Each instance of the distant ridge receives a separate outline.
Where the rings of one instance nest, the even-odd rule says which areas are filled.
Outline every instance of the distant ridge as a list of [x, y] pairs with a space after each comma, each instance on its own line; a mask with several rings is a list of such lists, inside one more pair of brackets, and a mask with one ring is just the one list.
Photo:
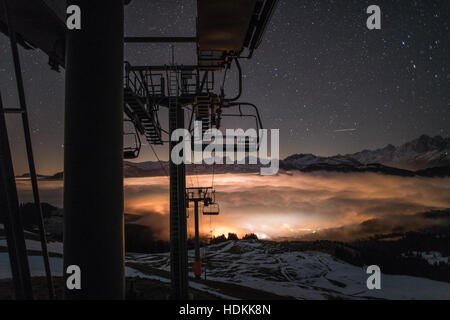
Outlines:
[[431, 137], [423, 134], [421, 137], [396, 147], [392, 145], [388, 145], [382, 149], [372, 150], [364, 150], [360, 152], [348, 155], [346, 155], [353, 158], [364, 164], [377, 163], [397, 168], [411, 170], [420, 170], [435, 167], [445, 167], [450, 166], [450, 138], [444, 138], [440, 136]]
[[[322, 157], [311, 154], [294, 154], [280, 161], [280, 174], [292, 171], [312, 172], [317, 171], [350, 172], [370, 172], [401, 176], [450, 177], [450, 139], [439, 136], [432, 137], [423, 135], [416, 139], [396, 147], [390, 144], [383, 148], [374, 150], [365, 150], [352, 154]], [[124, 161], [124, 177], [138, 177], [165, 176], [169, 170], [167, 161], [160, 162], [150, 161], [137, 163]], [[215, 164], [214, 169], [214, 174], [233, 173], [258, 173], [262, 165]], [[202, 164], [200, 165], [187, 165], [187, 174], [211, 174], [213, 166]], [[40, 179], [53, 180], [59, 180], [63, 179], [63, 173], [59, 172], [52, 176], [41, 176]]]

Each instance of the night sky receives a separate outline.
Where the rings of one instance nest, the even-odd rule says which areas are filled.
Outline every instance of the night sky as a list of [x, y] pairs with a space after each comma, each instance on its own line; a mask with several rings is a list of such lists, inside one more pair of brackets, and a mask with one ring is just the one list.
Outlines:
[[[265, 128], [280, 128], [280, 149], [282, 158], [294, 153], [313, 153], [319, 155], [345, 154], [368, 148], [378, 148], [390, 143], [397, 145], [424, 134], [450, 136], [450, 31], [450, 1], [363, 1], [359, 0], [311, 1], [284, 0], [280, 2], [266, 33], [263, 43], [251, 61], [242, 61], [244, 73], [244, 92], [241, 100], [251, 102], [259, 106]], [[63, 170], [64, 71], [56, 73], [47, 66], [47, 57], [39, 51], [27, 51], [20, 49], [37, 166], [39, 173], [48, 174]], [[134, 0], [126, 9], [126, 35], [150, 35], [195, 36], [196, 1], [191, 0]], [[10, 107], [18, 105], [8, 38], [0, 34], [0, 86], [5, 106]], [[166, 44], [152, 45], [127, 44], [125, 58], [133, 64], [162, 64], [170, 62], [170, 46]], [[26, 172], [24, 147], [18, 115], [8, 115], [9, 131], [13, 147], [17, 174]], [[380, 5], [382, 12], [382, 30], [370, 31], [366, 28], [366, 8], [372, 4]], [[177, 63], [195, 63], [195, 47], [187, 44], [177, 46], [175, 53]], [[229, 73], [226, 89], [231, 97], [237, 87], [233, 82], [237, 73]], [[151, 151], [146, 149], [139, 161], [154, 160]], [[156, 149], [163, 159], [167, 159], [166, 147]]]

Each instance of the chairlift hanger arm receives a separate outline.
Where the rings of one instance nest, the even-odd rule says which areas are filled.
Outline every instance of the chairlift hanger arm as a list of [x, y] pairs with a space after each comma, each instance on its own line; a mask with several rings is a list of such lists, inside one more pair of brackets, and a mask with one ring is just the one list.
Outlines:
[[273, 14], [278, 3], [278, 0], [266, 0], [261, 10], [261, 12], [258, 18], [257, 23], [249, 44], [248, 47], [250, 50], [250, 54], [252, 55], [254, 49], [258, 49], [259, 45], [260, 45], [265, 32]]
[[[224, 106], [224, 108], [239, 107], [239, 108], [242, 106], [248, 106], [254, 108], [254, 109], [256, 113], [257, 120], [261, 129], [263, 129], [263, 126], [261, 118], [257, 106], [251, 103], [245, 102], [234, 102], [236, 103], [232, 103], [226, 106]], [[222, 115], [223, 117], [223, 114]]]
[[191, 115], [190, 117], [188, 131], [191, 132], [191, 128], [193, 131], [192, 126], [192, 125], [194, 117], [194, 112], [195, 114], [193, 107], [191, 111]]
[[205, 71], [207, 72], [204, 72], [203, 76], [202, 81], [197, 91], [197, 94], [201, 94], [201, 92], [202, 92], [205, 85], [206, 81], [207, 80], [209, 71]]
[[238, 71], [238, 80], [239, 90], [237, 96], [233, 98], [229, 99], [223, 99], [227, 102], [233, 102], [237, 100], [241, 97], [242, 93], [242, 69], [239, 61], [236, 57], [234, 60], [236, 64]]
[[240, 54], [239, 58], [242, 59], [251, 59], [253, 57], [254, 49], [249, 49], [249, 52], [247, 56], [241, 56]]

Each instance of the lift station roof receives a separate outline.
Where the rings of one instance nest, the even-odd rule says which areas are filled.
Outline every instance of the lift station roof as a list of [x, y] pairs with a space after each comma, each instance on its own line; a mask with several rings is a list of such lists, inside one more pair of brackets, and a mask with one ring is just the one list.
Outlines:
[[198, 0], [198, 17], [197, 26], [198, 48], [198, 61], [200, 66], [211, 67], [223, 67], [223, 63], [227, 56], [240, 54], [244, 48], [249, 48], [252, 52], [259, 44], [262, 36], [273, 12], [277, 0]]
[[[66, 12], [66, 0], [14, 0], [7, 2], [10, 16], [15, 29], [18, 42], [25, 48], [38, 48], [45, 52], [48, 56], [60, 65], [64, 65], [64, 54], [66, 26], [65, 22]], [[2, 5], [0, 5], [0, 31], [8, 35], [7, 27], [6, 16]]]
[[[239, 55], [245, 47], [252, 51], [258, 47], [265, 29], [274, 10], [277, 0], [197, 0], [198, 14], [197, 21], [198, 61], [199, 65], [211, 68], [222, 68], [227, 57]], [[39, 48], [58, 64], [64, 66], [66, 4], [66, 0], [14, 0], [8, 2], [10, 16], [12, 16], [18, 42], [26, 48]], [[6, 15], [0, 5], [0, 31], [7, 34]]]
[[198, 0], [198, 42], [200, 50], [205, 51], [234, 51], [239, 52], [243, 48], [245, 39], [248, 31], [257, 0]]

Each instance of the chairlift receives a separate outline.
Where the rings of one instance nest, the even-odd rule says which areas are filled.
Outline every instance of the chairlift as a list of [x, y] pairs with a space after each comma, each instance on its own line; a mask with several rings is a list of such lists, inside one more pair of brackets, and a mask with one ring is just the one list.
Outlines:
[[212, 203], [207, 206], [204, 206], [203, 209], [203, 215], [211, 215], [209, 216], [215, 215], [219, 215], [220, 211], [220, 208], [218, 203]]
[[219, 215], [220, 211], [220, 209], [219, 205], [216, 200], [216, 194], [215, 190], [211, 190], [205, 194], [203, 210], [203, 215]]
[[[220, 112], [218, 112], [218, 118], [216, 121], [218, 129], [220, 127], [221, 119], [222, 117], [249, 118], [254, 119], [255, 125], [256, 136], [224, 136], [223, 139], [225, 145], [234, 145], [234, 151], [237, 152], [242, 150], [245, 152], [259, 151], [260, 143], [261, 139], [260, 134], [260, 129], [263, 129], [262, 121], [261, 120], [258, 109], [254, 104], [248, 103], [238, 102], [234, 102], [227, 105], [222, 106]], [[255, 111], [255, 113], [245, 113], [241, 110], [243, 106], [252, 107]], [[224, 113], [222, 109], [227, 109], [237, 107], [238, 109], [238, 113]]]
[[127, 137], [131, 137], [130, 140], [133, 141], [131, 145], [127, 146], [124, 146], [123, 153], [124, 160], [125, 159], [134, 159], [138, 158], [140, 153], [141, 147], [141, 141], [136, 126], [134, 122], [130, 120], [124, 120], [125, 123], [130, 123], [133, 125], [134, 131], [124, 131], [124, 135], [125, 141], [129, 140]]

